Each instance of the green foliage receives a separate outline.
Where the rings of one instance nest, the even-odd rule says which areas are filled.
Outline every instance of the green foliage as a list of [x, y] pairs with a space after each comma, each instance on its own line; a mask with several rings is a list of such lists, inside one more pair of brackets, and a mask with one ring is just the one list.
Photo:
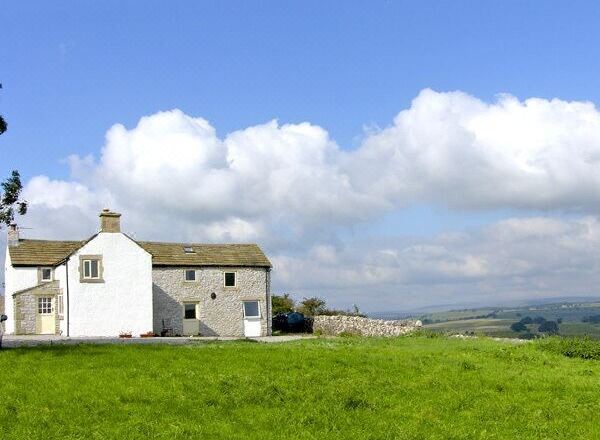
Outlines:
[[555, 338], [518, 345], [482, 340], [416, 336], [403, 338], [321, 338], [282, 344], [231, 342], [200, 343], [184, 346], [148, 345], [95, 345], [13, 349], [0, 352], [0, 382], [3, 386], [0, 407], [0, 438], [13, 440], [38, 439], [152, 439], [187, 440], [196, 438], [221, 439], [369, 439], [555, 439], [600, 439], [598, 390], [600, 386], [600, 362], [569, 358], [546, 348]]
[[600, 360], [600, 342], [592, 340], [586, 337], [582, 338], [572, 338], [552, 337], [540, 340], [536, 343], [537, 347], [543, 350], [563, 355], [569, 357], [576, 358]]
[[314, 316], [322, 314], [326, 311], [326, 303], [323, 299], [316, 297], [312, 297], [308, 298], [304, 298], [300, 303], [298, 310], [301, 313], [308, 316]]
[[518, 332], [527, 331], [528, 329], [526, 325], [522, 322], [521, 321], [513, 323], [510, 327], [512, 331]]
[[281, 296], [275, 295], [272, 296], [272, 312], [274, 316], [281, 313], [286, 313], [294, 311], [295, 305], [294, 300], [287, 293]]
[[542, 333], [557, 334], [559, 330], [559, 328], [558, 324], [554, 321], [546, 321], [546, 320], [540, 324], [538, 328], [538, 332]]
[[4, 118], [0, 115], [0, 135], [7, 131], [8, 126]]
[[585, 322], [595, 324], [600, 323], [600, 314], [596, 314], [598, 315], [593, 315], [587, 316], [582, 318], [582, 322]]
[[14, 221], [15, 214], [24, 215], [26, 214], [28, 206], [26, 201], [19, 199], [22, 188], [19, 172], [17, 170], [13, 170], [10, 176], [5, 181], [0, 184], [2, 188], [3, 192], [0, 196], [0, 227], [2, 224], [9, 225]]

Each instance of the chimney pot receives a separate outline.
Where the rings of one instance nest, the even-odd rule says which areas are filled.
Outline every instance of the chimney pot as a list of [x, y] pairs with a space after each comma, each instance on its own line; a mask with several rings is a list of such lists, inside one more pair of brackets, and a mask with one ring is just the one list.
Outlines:
[[110, 210], [105, 208], [99, 215], [100, 219], [100, 232], [117, 233], [121, 232], [120, 225], [120, 218], [121, 214], [115, 212], [111, 212]]

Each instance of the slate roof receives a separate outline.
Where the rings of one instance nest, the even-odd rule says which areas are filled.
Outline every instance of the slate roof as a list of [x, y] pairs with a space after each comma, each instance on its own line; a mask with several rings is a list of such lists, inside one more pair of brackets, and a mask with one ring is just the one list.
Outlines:
[[[257, 244], [205, 244], [183, 243], [139, 242], [137, 243], [153, 256], [153, 265], [164, 266], [240, 266], [263, 267], [271, 267], [271, 263]], [[183, 249], [189, 247], [193, 252], [187, 254]]]
[[[220, 266], [271, 267], [271, 263], [257, 244], [204, 244], [182, 243], [142, 242], [136, 242], [153, 256], [153, 265], [158, 266]], [[21, 239], [18, 246], [8, 248], [10, 253], [11, 262], [13, 266], [55, 266], [61, 262], [88, 241], [58, 241]], [[185, 252], [184, 248], [191, 248], [192, 252]]]
[[86, 241], [64, 241], [19, 239], [19, 246], [9, 247], [11, 262], [13, 266], [54, 266], [58, 264], [73, 252], [83, 245]]

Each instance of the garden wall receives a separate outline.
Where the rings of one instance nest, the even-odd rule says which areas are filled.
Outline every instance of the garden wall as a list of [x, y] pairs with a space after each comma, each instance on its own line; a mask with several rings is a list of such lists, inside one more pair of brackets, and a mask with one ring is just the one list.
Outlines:
[[422, 324], [419, 320], [406, 320], [390, 321], [353, 316], [336, 315], [330, 316], [321, 315], [314, 317], [313, 332], [329, 335], [338, 335], [341, 333], [348, 333], [366, 336], [398, 336], [406, 334], [421, 328]]

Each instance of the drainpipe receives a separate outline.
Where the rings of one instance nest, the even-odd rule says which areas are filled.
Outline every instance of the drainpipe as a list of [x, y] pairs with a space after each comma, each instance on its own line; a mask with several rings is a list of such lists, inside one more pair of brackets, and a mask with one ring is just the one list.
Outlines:
[[66, 279], [66, 336], [69, 337], [70, 335], [70, 316], [69, 297], [70, 299], [69, 290], [69, 276], [68, 263], [69, 259], [68, 257], [65, 261]]
[[266, 303], [267, 315], [267, 335], [271, 337], [272, 331], [272, 307], [270, 291], [270, 268], [267, 267], [266, 270], [265, 282], [267, 305]]

